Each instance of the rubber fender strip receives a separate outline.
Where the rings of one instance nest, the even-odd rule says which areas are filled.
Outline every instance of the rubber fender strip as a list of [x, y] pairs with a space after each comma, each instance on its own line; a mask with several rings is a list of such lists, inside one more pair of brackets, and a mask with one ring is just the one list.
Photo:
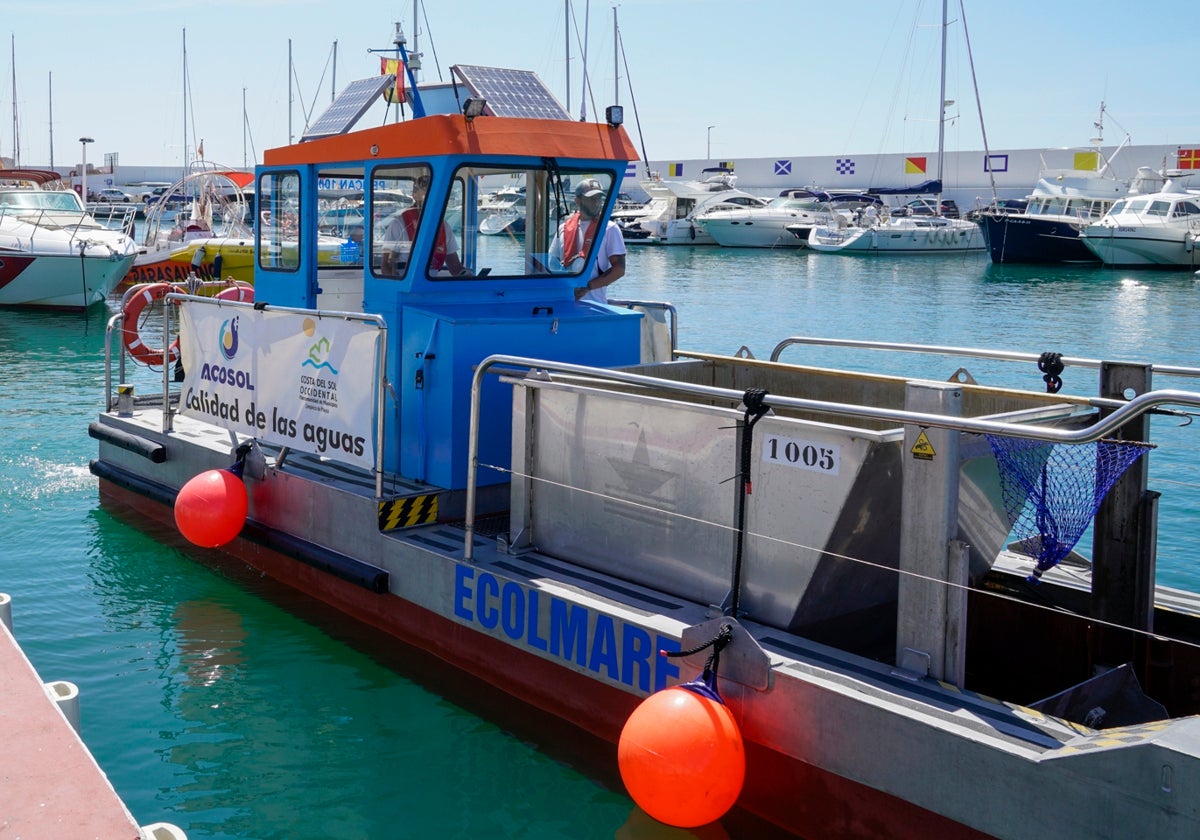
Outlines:
[[90, 437], [108, 443], [146, 458], [155, 463], [162, 463], [166, 461], [167, 457], [166, 449], [163, 445], [118, 429], [107, 426], [97, 421], [89, 423], [88, 432]]
[[[390, 585], [389, 573], [385, 570], [307, 541], [284, 534], [247, 519], [240, 536], [245, 539], [375, 593], [381, 594], [389, 591]], [[174, 507], [176, 493], [164, 485], [140, 478], [103, 461], [93, 460], [89, 465], [92, 473], [102, 479], [169, 507]]]
[[109, 482], [129, 491], [146, 497], [153, 501], [169, 507], [174, 507], [176, 493], [167, 486], [135, 476], [106, 462], [99, 460], [91, 460], [89, 466], [91, 473], [101, 479]]
[[285, 534], [247, 520], [241, 536], [264, 547], [375, 593], [385, 593], [389, 591], [389, 573], [385, 570], [343, 554], [330, 550], [311, 542]]

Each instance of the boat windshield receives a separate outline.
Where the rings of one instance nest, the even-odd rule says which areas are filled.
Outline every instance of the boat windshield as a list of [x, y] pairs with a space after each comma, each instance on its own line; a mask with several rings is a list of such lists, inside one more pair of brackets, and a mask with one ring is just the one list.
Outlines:
[[39, 210], [70, 211], [82, 212], [83, 211], [76, 193], [65, 191], [17, 190], [0, 192], [0, 206]]
[[[466, 277], [509, 278], [582, 272], [590, 249], [599, 242], [588, 211], [600, 212], [611, 204], [613, 173], [560, 169], [549, 160], [544, 166], [516, 167], [468, 164], [459, 166], [445, 183], [426, 165], [382, 166], [372, 172], [370, 182], [374, 185], [370, 249], [372, 269], [381, 277], [400, 277], [415, 269], [432, 279]], [[409, 254], [428, 225], [436, 225], [432, 255], [425, 264], [409, 267]], [[597, 182], [599, 194], [577, 203], [575, 187], [588, 180]], [[383, 195], [410, 194], [414, 201], [410, 206], [384, 199]], [[562, 240], [565, 233], [575, 237], [575, 245], [564, 248]]]

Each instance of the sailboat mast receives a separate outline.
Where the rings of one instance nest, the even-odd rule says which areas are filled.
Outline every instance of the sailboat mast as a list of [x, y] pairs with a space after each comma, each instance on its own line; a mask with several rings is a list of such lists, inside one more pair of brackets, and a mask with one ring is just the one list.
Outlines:
[[186, 28], [182, 32], [182, 67], [183, 89], [183, 160], [182, 179], [186, 179], [188, 172], [188, 88], [187, 65]]
[[50, 148], [49, 159], [50, 170], [54, 170], [54, 151], [53, 128], [53, 119], [52, 70], [48, 75], [48, 96], [49, 118], [49, 144]]
[[570, 73], [571, 51], [570, 43], [571, 21], [571, 7], [570, 0], [564, 0], [564, 26], [565, 48], [565, 68], [566, 110], [569, 115], [571, 108], [571, 90]]
[[20, 167], [20, 151], [18, 121], [17, 92], [16, 83], [15, 60], [15, 33], [11, 38], [12, 74], [13, 138], [13, 146], [14, 162], [15, 166]]
[[948, 14], [948, 0], [942, 0], [941, 47], [940, 92], [939, 96], [938, 109], [939, 118], [938, 127], [937, 177], [939, 186], [937, 193], [937, 215], [941, 215], [942, 197], [943, 161], [946, 97], [946, 81]]
[[582, 53], [581, 57], [583, 69], [583, 81], [581, 90], [580, 113], [580, 121], [583, 122], [587, 120], [586, 109], [586, 100], [588, 89], [588, 41], [590, 25], [590, 0], [585, 0], [585, 21], [583, 39]]

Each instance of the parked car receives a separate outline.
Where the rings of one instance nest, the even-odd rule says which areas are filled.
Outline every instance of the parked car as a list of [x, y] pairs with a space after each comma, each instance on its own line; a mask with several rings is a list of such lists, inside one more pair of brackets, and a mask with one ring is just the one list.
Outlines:
[[172, 187], [169, 186], [165, 187], [157, 187], [152, 190], [147, 192], [142, 195], [142, 201], [148, 208], [160, 202], [165, 200], [169, 206], [181, 205], [190, 201], [190, 197], [180, 192], [172, 192]]
[[133, 203], [132, 196], [116, 188], [104, 188], [93, 192], [89, 190], [89, 201], [115, 203]]

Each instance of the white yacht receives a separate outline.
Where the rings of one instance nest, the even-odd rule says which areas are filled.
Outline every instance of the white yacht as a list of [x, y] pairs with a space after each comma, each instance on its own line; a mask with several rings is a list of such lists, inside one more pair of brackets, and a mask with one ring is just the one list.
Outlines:
[[[1200, 256], [1195, 245], [1200, 235], [1200, 190], [1188, 190], [1180, 180], [1167, 180], [1162, 192], [1130, 196], [1116, 202], [1104, 217], [1083, 229], [1080, 235], [1085, 246], [1107, 267], [1129, 267], [1200, 268]], [[1179, 177], [1183, 173], [1170, 173]]]
[[137, 252], [137, 244], [122, 231], [108, 229], [88, 214], [79, 196], [62, 182], [60, 174], [49, 170], [11, 169], [0, 170], [0, 306], [79, 310], [101, 303], [129, 270]]
[[697, 221], [718, 244], [725, 247], [790, 248], [802, 247], [813, 225], [831, 223], [839, 214], [849, 219], [869, 206], [881, 206], [880, 198], [860, 193], [829, 193], [813, 188], [787, 190], [764, 206], [716, 209], [697, 216]]
[[702, 179], [687, 181], [664, 181], [655, 174], [639, 186], [651, 197], [644, 206], [614, 211], [612, 218], [621, 228], [627, 243], [686, 245], [716, 244], [714, 240], [697, 221], [703, 213], [726, 209], [764, 206], [768, 201], [736, 187], [736, 175], [730, 170], [723, 168], [704, 169]]

